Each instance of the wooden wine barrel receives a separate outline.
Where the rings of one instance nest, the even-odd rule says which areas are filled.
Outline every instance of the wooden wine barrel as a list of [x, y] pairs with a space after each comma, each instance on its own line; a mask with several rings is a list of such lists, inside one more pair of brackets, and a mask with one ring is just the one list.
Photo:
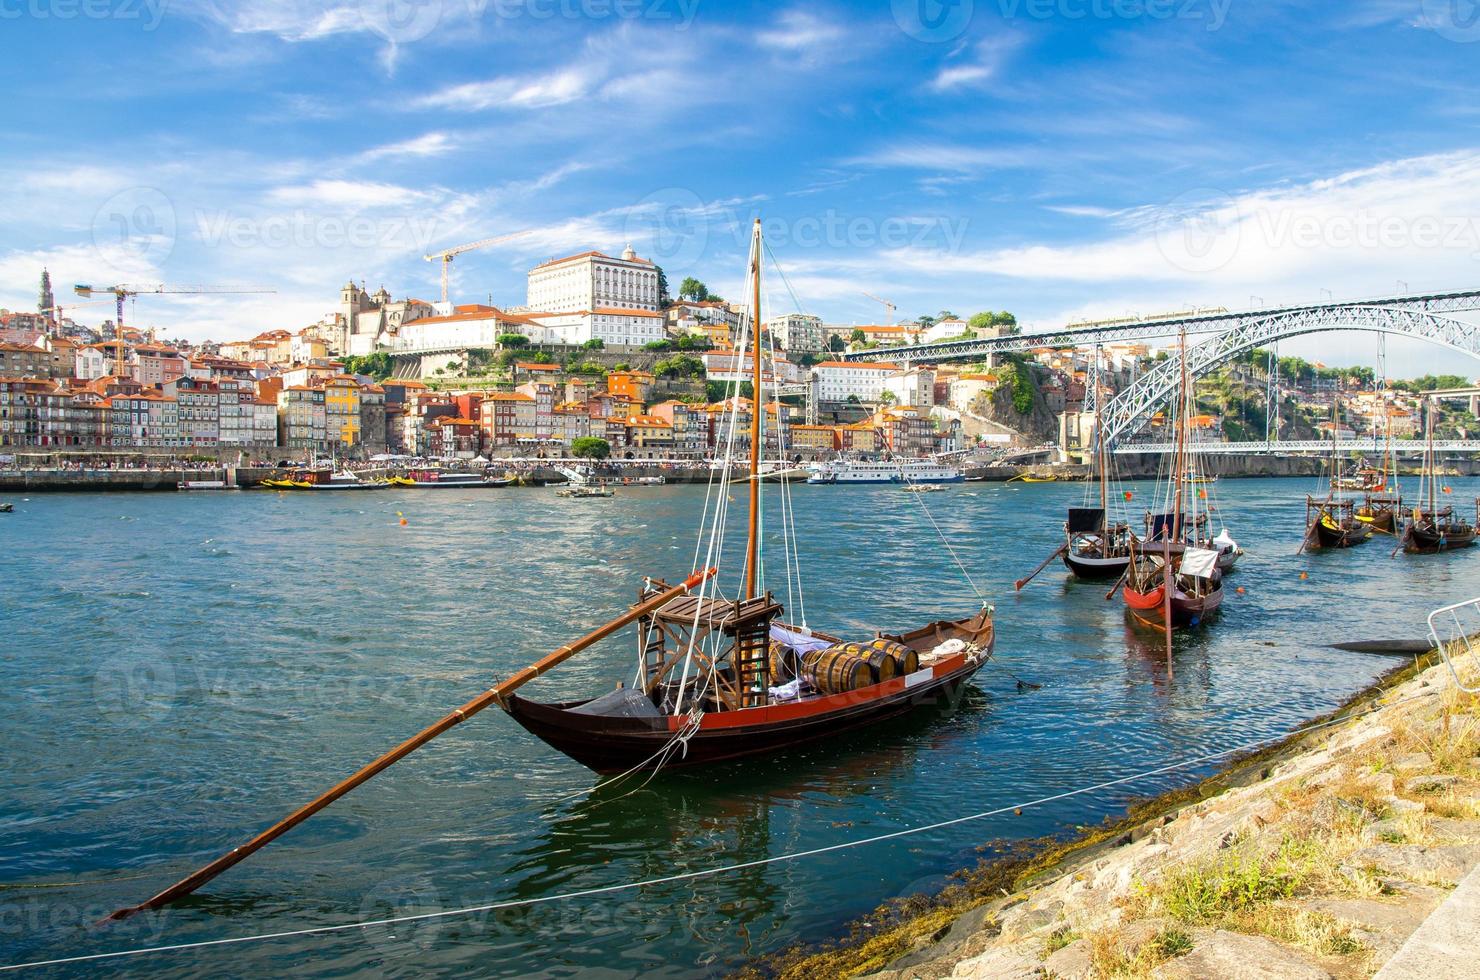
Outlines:
[[835, 694], [858, 690], [872, 684], [872, 674], [869, 664], [861, 657], [837, 645], [823, 650], [807, 654], [803, 659], [805, 675], [815, 689], [826, 694]]
[[770, 681], [772, 685], [780, 685], [802, 676], [803, 669], [801, 658], [795, 649], [778, 641], [771, 641], [768, 650], [768, 658]]
[[881, 654], [892, 662], [891, 666], [880, 666], [876, 668], [876, 682], [914, 672], [919, 669], [919, 655], [914, 649], [896, 641], [883, 638], [877, 638], [864, 644], [848, 644], [854, 651], [874, 665], [879, 663]]

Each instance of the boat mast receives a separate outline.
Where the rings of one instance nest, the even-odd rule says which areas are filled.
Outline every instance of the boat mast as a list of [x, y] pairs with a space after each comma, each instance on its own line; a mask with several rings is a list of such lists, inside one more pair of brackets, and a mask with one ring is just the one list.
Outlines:
[[[753, 398], [750, 440], [748, 533], [745, 572], [745, 598], [756, 597], [757, 572], [759, 545], [760, 485], [760, 452], [765, 410], [762, 388], [761, 346], [759, 342], [760, 320], [760, 290], [762, 239], [761, 221], [757, 217], [754, 222], [751, 249], [750, 275], [753, 289], [750, 328], [753, 368], [752, 377]], [[743, 365], [743, 349], [741, 355]]]

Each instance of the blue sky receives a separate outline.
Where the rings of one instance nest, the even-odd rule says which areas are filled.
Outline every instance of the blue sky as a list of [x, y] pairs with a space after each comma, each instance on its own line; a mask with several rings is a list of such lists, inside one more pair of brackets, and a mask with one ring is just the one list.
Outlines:
[[[527, 229], [514, 241], [461, 257], [453, 266], [454, 300], [522, 303], [526, 269], [552, 255], [631, 244], [664, 265], [672, 282], [696, 274], [722, 295], [739, 291], [747, 223], [758, 214], [802, 307], [831, 321], [877, 322], [884, 312], [863, 290], [897, 302], [900, 315], [1005, 308], [1042, 330], [1079, 318], [1322, 298], [1480, 284], [1480, 19], [1467, 0], [1362, 0], [1336, 4], [1227, 0], [912, 0], [794, 5], [697, 0], [291, 0], [0, 0], [6, 40], [0, 306], [31, 309], [42, 263], [69, 294], [72, 281], [265, 284], [275, 296], [142, 298], [131, 317], [177, 335], [226, 339], [319, 319], [347, 279], [436, 299], [437, 268], [420, 257], [431, 248]], [[1371, 359], [1373, 340], [1335, 334], [1290, 346], [1333, 363]], [[1471, 369], [1445, 353], [1394, 346], [1393, 369]], [[796, 307], [778, 283], [771, 310]], [[94, 323], [106, 307], [75, 310]]]

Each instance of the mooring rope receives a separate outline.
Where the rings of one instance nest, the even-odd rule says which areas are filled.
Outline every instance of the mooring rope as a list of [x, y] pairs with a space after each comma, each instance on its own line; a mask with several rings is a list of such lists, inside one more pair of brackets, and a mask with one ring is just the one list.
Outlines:
[[461, 908], [268, 933], [96, 953], [4, 965], [0, 965], [0, 972], [266, 941], [452, 917], [553, 903], [711, 877], [736, 871], [779, 864], [926, 833], [1008, 813], [1012, 813], [1111, 788], [1252, 751], [1268, 745], [1355, 720], [1398, 705], [1438, 696], [1438, 688], [1384, 704], [1375, 704], [1362, 711], [1341, 715], [1283, 734], [1252, 740], [1223, 750], [1177, 761], [1163, 766], [1061, 792], [927, 824], [843, 842], [716, 867], [526, 899], [518, 899]]

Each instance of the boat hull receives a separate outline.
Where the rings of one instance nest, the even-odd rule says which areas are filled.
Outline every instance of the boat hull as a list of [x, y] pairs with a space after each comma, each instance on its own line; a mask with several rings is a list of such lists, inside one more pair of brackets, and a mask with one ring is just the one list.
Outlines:
[[1319, 548], [1349, 548], [1366, 542], [1371, 536], [1371, 529], [1368, 525], [1360, 523], [1349, 527], [1339, 525], [1333, 526], [1325, 520], [1318, 519], [1314, 522], [1313, 543]]
[[[937, 675], [932, 667], [858, 691], [818, 699], [826, 705], [782, 704], [739, 712], [706, 714], [697, 731], [663, 763], [663, 768], [687, 768], [763, 755], [790, 749], [894, 718], [929, 704], [955, 703], [983, 661], [968, 663]], [[539, 703], [513, 695], [504, 708], [526, 730], [579, 763], [600, 773], [623, 772], [653, 761], [672, 740], [685, 719], [666, 716], [655, 719], [581, 715], [570, 710], [587, 702]], [[755, 715], [750, 723], [732, 724], [728, 715]]]
[[1129, 555], [1106, 557], [1079, 554], [1067, 549], [1062, 556], [1065, 566], [1077, 577], [1083, 579], [1108, 579], [1119, 578], [1127, 569], [1131, 560]]
[[1396, 520], [1394, 511], [1390, 509], [1375, 510], [1363, 513], [1365, 509], [1360, 509], [1355, 513], [1356, 519], [1376, 531], [1388, 533], [1393, 533], [1396, 527]]
[[966, 620], [933, 623], [905, 634], [884, 636], [919, 651], [928, 651], [949, 639], [961, 639], [975, 645], [977, 654], [954, 653], [909, 674], [893, 677], [857, 690], [735, 710], [703, 713], [698, 729], [677, 746], [673, 742], [690, 718], [662, 713], [636, 715], [588, 713], [578, 710], [598, 699], [542, 703], [512, 695], [501, 704], [505, 711], [528, 732], [590, 769], [604, 773], [649, 767], [686, 768], [779, 752], [891, 719], [921, 708], [958, 703], [965, 686], [991, 655], [994, 633], [990, 615], [985, 611]]
[[1411, 554], [1430, 554], [1466, 548], [1474, 544], [1476, 536], [1475, 529], [1468, 525], [1450, 525], [1437, 528], [1431, 525], [1419, 525], [1410, 523], [1404, 533], [1403, 543], [1404, 551]]

